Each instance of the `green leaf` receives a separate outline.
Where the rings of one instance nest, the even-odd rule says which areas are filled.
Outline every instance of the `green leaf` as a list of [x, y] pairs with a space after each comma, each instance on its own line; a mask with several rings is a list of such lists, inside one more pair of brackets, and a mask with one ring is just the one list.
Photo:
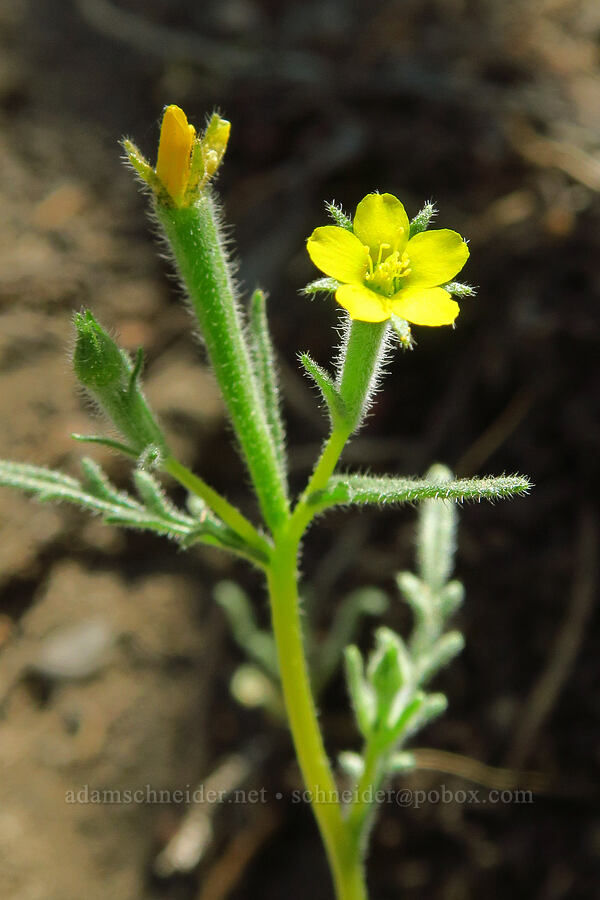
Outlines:
[[84, 474], [83, 482], [62, 473], [33, 465], [0, 461], [0, 485], [16, 488], [34, 496], [40, 502], [64, 502], [76, 505], [92, 513], [100, 514], [107, 524], [138, 530], [148, 530], [175, 540], [185, 547], [201, 542], [229, 550], [260, 565], [264, 565], [265, 559], [232, 530], [213, 515], [208, 513], [201, 519], [194, 518], [179, 510], [162, 496], [160, 489], [148, 473], [138, 472], [135, 477], [138, 487], [150, 504], [141, 503], [112, 485], [100, 467], [87, 457], [82, 463]]
[[353, 591], [344, 598], [339, 605], [333, 618], [327, 638], [319, 645], [314, 656], [314, 679], [318, 694], [328, 682], [334, 673], [345, 648], [353, 639], [363, 616], [381, 616], [387, 608], [389, 600], [386, 594], [382, 591], [373, 587], [363, 587]]
[[436, 718], [445, 712], [448, 706], [448, 702], [446, 697], [443, 693], [426, 694], [418, 711], [406, 721], [402, 723], [402, 727], [401, 732], [403, 740], [422, 729]]
[[389, 744], [394, 745], [403, 742], [409, 737], [426, 726], [431, 721], [446, 711], [448, 704], [446, 696], [440, 693], [428, 694], [417, 691], [411, 701], [404, 709], [389, 734]]
[[376, 697], [371, 685], [366, 680], [364, 676], [364, 665], [360, 650], [354, 645], [345, 648], [345, 671], [348, 690], [359, 729], [366, 740], [370, 735], [375, 722], [376, 712]]
[[255, 372], [269, 430], [274, 448], [283, 488], [287, 496], [287, 462], [285, 448], [285, 433], [280, 408], [279, 395], [273, 350], [266, 313], [266, 298], [263, 291], [255, 290], [251, 299], [249, 320], [250, 348]]
[[71, 437], [75, 440], [84, 443], [94, 443], [108, 448], [134, 459], [138, 459], [138, 453], [135, 449], [115, 440], [101, 436], [95, 435], [84, 435], [72, 432]]
[[[435, 594], [447, 582], [453, 568], [456, 545], [457, 512], [455, 504], [445, 499], [437, 498], [424, 501], [419, 510], [416, 547], [419, 575]], [[431, 467], [426, 474], [425, 481], [446, 484], [452, 481], [452, 472], [445, 466], [437, 464]]]
[[444, 620], [450, 618], [453, 614], [462, 604], [464, 600], [465, 590], [461, 582], [454, 580], [448, 583], [442, 590], [439, 595], [440, 612]]
[[119, 506], [125, 506], [132, 509], [139, 509], [139, 504], [126, 494], [120, 491], [111, 484], [108, 478], [102, 469], [95, 461], [88, 457], [84, 457], [81, 461], [81, 466], [84, 474], [83, 483], [84, 488], [92, 495], [98, 498]]
[[410, 572], [399, 572], [396, 577], [398, 587], [404, 599], [411, 608], [414, 618], [414, 624], [410, 640], [410, 646], [413, 657], [418, 661], [423, 647], [428, 648], [438, 637], [442, 630], [444, 622], [439, 610], [436, 596], [425, 582]]
[[388, 747], [398, 746], [405, 740], [408, 735], [414, 733], [418, 727], [416, 723], [420, 721], [422, 711], [425, 704], [426, 696], [422, 691], [417, 691], [405, 698], [405, 702], [398, 708], [395, 720], [390, 722], [385, 734], [386, 743]]
[[242, 706], [251, 709], [261, 707], [267, 711], [271, 716], [280, 722], [285, 720], [285, 712], [279, 685], [259, 667], [251, 664], [242, 664], [237, 667], [230, 680], [230, 691], [235, 700]]
[[198, 521], [192, 529], [181, 540], [181, 545], [186, 549], [197, 543], [202, 543], [214, 546], [220, 549], [229, 551], [248, 560], [263, 569], [269, 558], [261, 549], [247, 542], [239, 534], [224, 523], [216, 519], [207, 518]]
[[142, 469], [136, 469], [133, 474], [136, 489], [146, 508], [168, 521], [169, 520], [181, 521], [182, 514], [167, 498], [159, 483], [150, 473]]
[[416, 767], [417, 763], [414, 753], [407, 751], [401, 751], [391, 755], [387, 762], [386, 769], [387, 775], [392, 776], [402, 774], [413, 771]]
[[300, 361], [306, 371], [317, 385], [327, 406], [333, 424], [344, 419], [345, 413], [345, 405], [342, 399], [339, 391], [334, 382], [332, 377], [306, 353], [300, 355]]
[[532, 485], [526, 477], [517, 475], [506, 475], [495, 477], [462, 479], [435, 482], [422, 479], [342, 474], [332, 476], [326, 488], [311, 495], [308, 501], [321, 511], [334, 506], [356, 504], [396, 505], [434, 498], [461, 502], [468, 501], [495, 500], [528, 493]]
[[269, 633], [260, 629], [257, 624], [251, 602], [245, 592], [235, 582], [223, 581], [216, 585], [214, 592], [215, 599], [224, 611], [230, 623], [234, 637], [237, 643], [254, 662], [275, 682], [279, 683], [279, 672], [276, 647], [273, 636]]
[[381, 627], [375, 632], [376, 646], [369, 658], [367, 670], [367, 677], [375, 693], [377, 704], [377, 715], [376, 728], [383, 733], [388, 731], [396, 721], [410, 699], [414, 688], [414, 675], [412, 662], [402, 638], [389, 628]]
[[50, 486], [54, 484], [65, 489], [77, 489], [80, 485], [76, 479], [61, 472], [34, 465], [0, 460], [0, 484], [11, 487], [15, 487], [27, 490], [36, 489], [32, 485]]
[[446, 666], [464, 649], [465, 643], [463, 635], [455, 630], [446, 633], [436, 641], [430, 650], [420, 655], [417, 661], [418, 675], [419, 684], [425, 684], [442, 668]]
[[357, 753], [349, 751], [343, 751], [338, 756], [338, 763], [343, 772], [353, 780], [358, 781], [363, 774], [365, 766], [363, 757]]

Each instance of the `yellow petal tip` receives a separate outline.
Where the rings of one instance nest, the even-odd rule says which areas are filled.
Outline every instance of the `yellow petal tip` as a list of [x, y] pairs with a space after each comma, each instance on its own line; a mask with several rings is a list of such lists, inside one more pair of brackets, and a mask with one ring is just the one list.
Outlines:
[[191, 151], [196, 135], [194, 127], [188, 123], [187, 118], [183, 110], [175, 105], [168, 105], [165, 110], [162, 121], [156, 169], [156, 175], [176, 205], [181, 205], [185, 194], [189, 177], [191, 161]]

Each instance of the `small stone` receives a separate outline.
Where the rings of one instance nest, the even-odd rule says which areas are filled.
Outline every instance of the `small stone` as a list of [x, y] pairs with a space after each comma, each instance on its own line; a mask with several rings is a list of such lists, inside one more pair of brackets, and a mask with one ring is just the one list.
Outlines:
[[114, 634], [105, 622], [98, 620], [89, 620], [66, 626], [48, 636], [42, 643], [36, 657], [30, 664], [30, 669], [36, 673], [52, 680], [79, 680], [87, 678], [99, 672], [107, 663], [110, 650], [114, 642]]

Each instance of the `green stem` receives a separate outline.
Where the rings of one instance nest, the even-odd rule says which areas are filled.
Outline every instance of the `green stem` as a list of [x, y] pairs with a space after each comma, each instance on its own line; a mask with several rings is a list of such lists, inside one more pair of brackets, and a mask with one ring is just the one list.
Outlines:
[[346, 443], [350, 435], [350, 430], [345, 427], [334, 428], [323, 448], [320, 458], [306, 487], [295, 508], [290, 521], [290, 529], [292, 533], [299, 542], [308, 525], [317, 512], [317, 507], [308, 503], [311, 494], [324, 489], [334, 471]]
[[350, 809], [347, 819], [347, 825], [352, 838], [355, 842], [360, 856], [364, 856], [366, 849], [366, 838], [367, 828], [375, 803], [374, 798], [381, 784], [382, 762], [382, 749], [376, 742], [372, 741], [367, 744], [364, 754], [365, 765], [363, 773], [358, 782], [355, 793], [355, 798]]
[[306, 528], [318, 510], [315, 506], [308, 503], [310, 495], [324, 489], [334, 471], [346, 443], [361, 421], [376, 379], [381, 360], [388, 323], [369, 323], [351, 320], [343, 352], [343, 366], [340, 378], [339, 390], [345, 411], [344, 418], [335, 424], [309, 481], [292, 515], [291, 529], [299, 542]]
[[324, 843], [333, 877], [337, 900], [368, 900], [362, 862], [343, 819], [336, 785], [324, 747], [310, 685], [308, 670], [303, 646], [297, 582], [298, 539], [287, 528], [276, 537], [276, 545], [268, 571], [268, 584], [272, 611], [273, 629], [277, 648], [282, 690], [298, 761]]
[[352, 434], [362, 422], [375, 387], [384, 351], [388, 322], [374, 323], [353, 320], [349, 327], [343, 351], [344, 364], [339, 383], [339, 392], [345, 408], [345, 420]]
[[272, 530], [288, 518], [288, 502], [276, 451], [251, 363], [229, 264], [218, 222], [218, 209], [209, 191], [204, 191], [192, 207], [176, 208], [156, 205], [156, 213], [172, 248], [180, 275], [189, 293], [189, 300], [200, 326], [203, 339], [252, 479], [265, 520]]
[[167, 472], [189, 491], [202, 499], [217, 516], [251, 547], [257, 551], [261, 557], [268, 559], [271, 553], [271, 546], [263, 536], [256, 530], [252, 524], [243, 514], [203, 480], [188, 469], [182, 464], [172, 457], [167, 457], [163, 463], [163, 468]]

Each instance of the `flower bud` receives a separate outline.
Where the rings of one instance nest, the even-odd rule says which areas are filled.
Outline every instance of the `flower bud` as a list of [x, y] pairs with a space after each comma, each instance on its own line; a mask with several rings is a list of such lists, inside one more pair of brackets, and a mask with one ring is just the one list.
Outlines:
[[126, 440], [131, 451], [140, 457], [151, 444], [162, 456], [168, 453], [165, 438], [146, 402], [139, 383], [139, 377], [142, 366], [142, 356], [140, 350], [134, 366], [126, 354], [96, 321], [90, 311], [76, 314], [74, 321], [77, 336], [73, 358], [73, 365], [77, 377]]

